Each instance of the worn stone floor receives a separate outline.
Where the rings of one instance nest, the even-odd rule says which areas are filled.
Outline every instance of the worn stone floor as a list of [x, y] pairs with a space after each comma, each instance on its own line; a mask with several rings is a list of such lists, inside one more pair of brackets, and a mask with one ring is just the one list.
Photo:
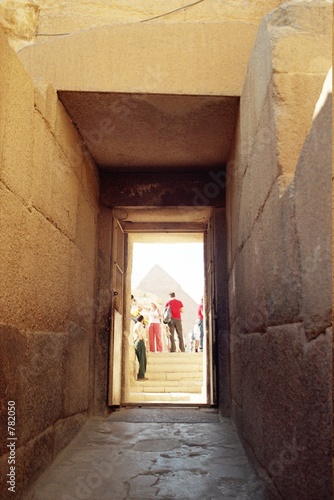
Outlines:
[[266, 496], [261, 483], [250, 466], [237, 436], [229, 420], [220, 418], [216, 410], [207, 408], [130, 408], [118, 410], [105, 419], [93, 419], [88, 422], [65, 450], [59, 454], [55, 462], [39, 479], [25, 498], [31, 500], [74, 500], [89, 499], [93, 500], [150, 499], [191, 499], [212, 500], [216, 499], [265, 500]]

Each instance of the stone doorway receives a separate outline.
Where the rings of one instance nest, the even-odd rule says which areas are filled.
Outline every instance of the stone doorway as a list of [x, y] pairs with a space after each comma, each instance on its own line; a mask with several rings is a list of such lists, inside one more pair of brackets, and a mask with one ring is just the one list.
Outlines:
[[[112, 290], [112, 312], [116, 308], [117, 317], [122, 314], [122, 329], [115, 328], [118, 322], [115, 315], [111, 313], [111, 329], [109, 383], [109, 405], [113, 406], [135, 404], [212, 405], [216, 404], [215, 374], [216, 368], [214, 362], [215, 356], [213, 352], [214, 338], [214, 326], [212, 308], [215, 301], [211, 293], [213, 286], [212, 282], [213, 276], [211, 267], [212, 257], [210, 250], [210, 227], [211, 209], [201, 209], [201, 219], [190, 221], [189, 209], [183, 209], [177, 214], [175, 208], [156, 209], [153, 222], [152, 208], [148, 217], [147, 210], [129, 209], [114, 210], [113, 227], [114, 252], [112, 256], [113, 282], [119, 288]], [[203, 353], [176, 353], [172, 359], [170, 353], [148, 353], [148, 371], [151, 381], [145, 387], [135, 380], [135, 358], [132, 339], [130, 310], [132, 259], [133, 261], [133, 247], [136, 242], [144, 242], [152, 244], [156, 242], [183, 243], [198, 243], [203, 245], [203, 293], [207, 314], [205, 320], [205, 345]], [[117, 259], [125, 264], [114, 267]], [[194, 308], [194, 321], [196, 320], [197, 308]], [[116, 350], [118, 354], [121, 343], [121, 356], [116, 356]], [[194, 218], [196, 211], [195, 209], [190, 217]], [[115, 360], [121, 358], [121, 362], [115, 364]], [[118, 304], [123, 304], [121, 312]], [[125, 256], [119, 259], [120, 252]], [[184, 221], [185, 212], [189, 214]]]

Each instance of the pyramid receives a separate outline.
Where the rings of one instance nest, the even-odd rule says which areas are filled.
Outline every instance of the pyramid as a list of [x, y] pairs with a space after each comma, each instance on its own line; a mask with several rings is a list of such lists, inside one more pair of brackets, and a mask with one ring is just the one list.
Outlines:
[[[169, 300], [169, 293], [174, 292], [177, 299], [181, 300], [184, 306], [184, 312], [182, 315], [182, 321], [184, 337], [187, 338], [188, 333], [192, 330], [197, 318], [197, 309], [198, 305], [195, 300], [190, 297], [182, 288], [179, 283], [166, 272], [163, 268], [156, 264], [139, 283], [136, 289], [141, 292], [156, 295], [160, 300], [157, 306], [163, 311], [165, 303]], [[136, 290], [133, 291], [136, 298]]]

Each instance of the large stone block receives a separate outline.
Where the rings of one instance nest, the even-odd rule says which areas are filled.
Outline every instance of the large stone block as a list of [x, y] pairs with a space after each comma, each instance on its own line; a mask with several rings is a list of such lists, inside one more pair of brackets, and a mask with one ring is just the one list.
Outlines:
[[56, 457], [59, 452], [71, 441], [86, 421], [87, 415], [85, 414], [79, 414], [70, 417], [59, 420], [55, 423], [54, 428], [53, 456]]
[[[22, 399], [22, 393], [20, 377], [20, 370], [26, 361], [28, 348], [26, 335], [10, 325], [0, 324], [0, 371], [1, 375], [0, 382], [0, 401], [2, 416], [0, 420], [0, 432], [2, 437], [8, 437], [7, 420], [8, 401], [15, 401], [16, 423], [15, 427], [21, 444], [22, 440], [23, 424], [22, 420], [24, 416], [24, 402]], [[2, 438], [1, 445], [1, 454], [6, 453], [6, 440]]]
[[261, 242], [258, 247], [258, 253], [259, 265], [262, 270], [264, 286], [264, 300], [268, 325], [283, 324], [296, 322], [301, 320], [300, 302], [301, 298], [300, 267], [298, 243], [295, 224], [294, 191], [292, 186], [286, 189], [283, 196], [279, 177], [274, 185], [259, 217], [258, 224], [259, 237]]
[[19, 399], [18, 404], [20, 415], [19, 419], [20, 425], [20, 444], [25, 443], [44, 431], [55, 423], [61, 416], [63, 412], [63, 388], [66, 383], [63, 372], [63, 365], [64, 345], [67, 334], [34, 332], [26, 334], [26, 348], [25, 357], [19, 361], [18, 366]]
[[92, 264], [86, 260], [78, 248], [72, 246], [69, 256], [70, 260], [69, 267], [70, 278], [69, 289], [69, 304], [68, 319], [88, 331], [91, 331], [95, 317], [96, 308], [95, 285], [95, 269]]
[[236, 411], [239, 428], [247, 444], [263, 469], [267, 471], [283, 498], [331, 498], [331, 395], [330, 391], [331, 367], [331, 336], [329, 332], [308, 344], [302, 325], [287, 325], [267, 329], [267, 333], [260, 335], [244, 335], [242, 340], [236, 346], [238, 353], [234, 356], [239, 365], [233, 365], [232, 374], [235, 369], [239, 384], [234, 389], [233, 397], [239, 402], [236, 408], [242, 408], [242, 414]]
[[137, 23], [118, 25], [108, 25], [89, 30], [78, 32], [66, 37], [55, 37], [47, 43], [26, 47], [19, 52], [19, 57], [35, 80], [41, 80], [54, 86], [56, 90], [69, 90], [106, 92], [125, 92], [202, 95], [216, 95], [237, 96], [241, 93], [248, 60], [256, 36], [257, 23], [229, 19], [224, 22], [154, 23]]
[[[153, 0], [141, 0], [119, 1], [111, 4], [107, 1], [101, 1], [97, 3], [87, 4], [81, 1], [75, 3], [68, 1], [63, 1], [60, 8], [48, 0], [43, 2], [40, 6], [40, 13], [38, 27], [41, 34], [52, 34], [72, 32], [109, 24], [152, 22], [164, 23], [187, 22], [197, 21], [202, 22], [218, 21], [225, 22], [233, 18], [254, 23], [263, 17], [262, 16], [282, 3], [282, 0], [258, 0], [254, 2], [245, 2], [245, 0], [231, 0], [227, 2], [219, 2], [212, 0], [181, 5], [178, 0], [170, 0], [167, 9], [165, 4], [158, 3]], [[37, 40], [44, 41], [46, 36], [37, 37]]]
[[46, 431], [30, 441], [24, 447], [22, 451], [25, 457], [24, 468], [26, 491], [48, 466], [52, 464], [53, 456], [54, 429], [49, 427]]
[[325, 331], [332, 321], [332, 297], [331, 290], [332, 286], [330, 278], [332, 265], [331, 216], [331, 165], [332, 161], [331, 144], [332, 95], [331, 90], [331, 74], [329, 74], [320, 101], [322, 105], [314, 117], [312, 128], [302, 150], [295, 176], [296, 222], [301, 262], [302, 308], [303, 323], [308, 335], [313, 336]]
[[273, 77], [273, 91], [275, 103], [275, 122], [277, 134], [277, 147], [278, 159], [281, 174], [289, 176], [294, 174], [302, 147], [312, 125], [312, 117], [315, 105], [321, 92], [322, 87], [327, 70], [324, 74], [296, 74], [292, 73], [284, 74], [275, 74]]
[[246, 168], [258, 127], [271, 79], [272, 75], [272, 59], [270, 35], [266, 23], [263, 21], [260, 25], [257, 34], [256, 40], [248, 62], [247, 72], [240, 100], [240, 135], [239, 139], [240, 149], [240, 163], [242, 170]]
[[2, 208], [0, 216], [2, 243], [1, 275], [2, 285], [0, 300], [2, 311], [2, 320], [26, 329], [55, 330], [61, 331], [66, 321], [68, 302], [67, 290], [68, 284], [68, 240], [62, 233], [37, 211], [27, 209], [16, 196], [4, 188], [0, 190]]
[[[6, 60], [1, 86], [1, 108], [0, 143], [2, 143], [2, 151], [0, 169], [0, 178], [6, 185], [6, 186], [23, 199], [28, 200], [31, 192], [32, 162], [32, 146], [31, 133], [33, 126], [34, 92], [33, 84], [13, 50], [9, 48], [4, 35], [1, 35], [1, 52]], [[17, 122], [19, 116], [20, 126]]]
[[66, 382], [63, 387], [64, 409], [63, 416], [70, 416], [79, 413], [87, 412], [89, 399], [89, 388], [90, 376], [89, 372], [90, 352], [90, 341], [88, 332], [84, 330], [74, 323], [70, 322], [66, 340], [66, 344], [64, 354], [64, 379]]
[[263, 234], [258, 225], [256, 225], [253, 230], [251, 236], [244, 245], [241, 252], [237, 256], [235, 260], [235, 299], [236, 323], [238, 328], [241, 333], [248, 333], [261, 332], [265, 331], [267, 322], [269, 321], [269, 314], [266, 302], [266, 295], [267, 291], [266, 282], [268, 278], [265, 273], [263, 247], [265, 244], [265, 239]]
[[[279, 169], [277, 161], [277, 150], [275, 117], [274, 104], [272, 96], [272, 86], [269, 85], [258, 121], [257, 128], [253, 140], [246, 167], [243, 174], [240, 201], [240, 207], [238, 213], [240, 220], [239, 224], [238, 245], [238, 249], [242, 247], [250, 236], [254, 225], [260, 214], [273, 185], [275, 180], [279, 174]], [[242, 149], [242, 142], [240, 146]]]
[[48, 128], [44, 119], [38, 112], [35, 112], [34, 119], [34, 154], [33, 163], [34, 167], [33, 174], [33, 187], [32, 200], [33, 206], [47, 218], [67, 236], [71, 240], [75, 238], [76, 229], [78, 202], [79, 181], [72, 171], [66, 159], [61, 150], [55, 141], [54, 137]]
[[34, 210], [28, 210], [17, 197], [5, 189], [0, 189], [2, 208], [0, 222], [2, 238], [2, 249], [1, 270], [2, 288], [0, 298], [2, 313], [2, 320], [27, 329], [61, 331], [66, 323], [68, 304], [68, 268], [69, 246], [68, 240], [60, 231], [38, 212]]
[[87, 199], [86, 192], [81, 188], [78, 198], [78, 204], [76, 226], [75, 245], [81, 252], [84, 258], [92, 265], [95, 263], [97, 246], [97, 200], [95, 199], [94, 205], [91, 205]]

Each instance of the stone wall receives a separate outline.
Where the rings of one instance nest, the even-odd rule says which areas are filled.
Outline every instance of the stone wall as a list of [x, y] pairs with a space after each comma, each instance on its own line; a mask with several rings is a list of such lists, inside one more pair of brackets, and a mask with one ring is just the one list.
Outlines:
[[63, 0], [59, 3], [52, 0], [15, 0], [0, 0], [0, 25], [4, 27], [10, 39], [12, 46], [17, 50], [28, 44], [42, 42], [59, 36], [93, 28], [109, 25], [135, 23], [156, 23], [219, 22], [239, 21], [244, 24], [251, 24], [257, 26], [262, 16], [284, 2], [284, 0], [259, 0], [255, 2], [242, 0], [231, 0], [227, 2], [218, 2], [214, 0], [199, 0], [195, 1], [179, 0], [170, 0], [166, 3], [153, 0], [122, 0], [118, 1], [104, 0], [89, 2], [82, 0], [75, 2], [71, 0]]
[[7, 401], [14, 400], [16, 409], [16, 498], [20, 498], [21, 494], [69, 441], [84, 422], [93, 397], [93, 365], [92, 350], [95, 308], [96, 233], [98, 210], [98, 180], [96, 170], [89, 157], [82, 148], [79, 136], [51, 86], [41, 91], [35, 88], [13, 50], [8, 47], [6, 36], [0, 32], [0, 64], [3, 70], [0, 85], [0, 187], [1, 279], [0, 302], [0, 383], [2, 454], [0, 461], [2, 499], [14, 495], [7, 491], [6, 478], [8, 471], [6, 440], [7, 432]]
[[240, 113], [234, 155], [228, 165], [227, 207], [229, 252], [229, 291], [231, 331], [231, 363], [232, 415], [247, 450], [268, 484], [271, 498], [316, 499], [331, 499], [331, 282], [331, 234], [330, 215], [331, 143], [330, 130], [331, 106], [329, 96], [316, 117], [312, 115], [331, 62], [331, 14], [328, 2], [303, 2], [291, 1], [264, 17], [250, 61], [240, 104]]

